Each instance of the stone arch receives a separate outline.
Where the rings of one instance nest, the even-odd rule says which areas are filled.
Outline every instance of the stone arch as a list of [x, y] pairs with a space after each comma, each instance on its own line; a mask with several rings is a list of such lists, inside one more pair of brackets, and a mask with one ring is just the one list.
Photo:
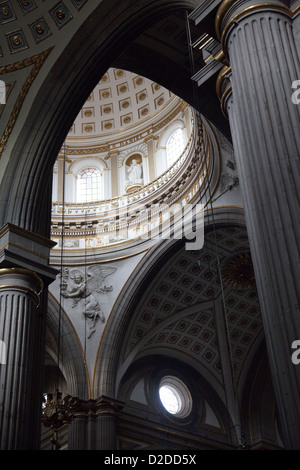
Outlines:
[[[151, 273], [157, 273], [157, 267], [163, 259], [168, 259], [178, 249], [179, 245], [182, 241], [174, 243], [174, 240], [165, 240], [151, 249], [151, 257], [146, 262], [137, 267], [123, 288], [118, 298], [110, 315], [110, 319], [106, 327], [105, 332], [98, 350], [92, 387], [95, 397], [103, 395], [114, 397], [116, 392], [117, 372], [119, 355], [133, 310], [143, 289], [151, 277]], [[215, 223], [219, 226], [230, 225], [230, 224], [245, 227], [245, 222], [242, 210], [224, 208], [214, 214]], [[212, 228], [211, 223], [211, 213], [206, 213], [206, 229]]]
[[[3, 174], [0, 197], [1, 225], [8, 222], [44, 236], [49, 236], [50, 226], [51, 186], [52, 170], [55, 159], [74, 120], [88, 96], [107, 69], [127, 45], [144, 31], [156, 22], [171, 13], [187, 9], [192, 10], [198, 3], [194, 0], [148, 0], [142, 3], [138, 1], [125, 1], [121, 3], [116, 0], [109, 1], [103, 0], [94, 10], [92, 14], [79, 26], [72, 39], [59, 56], [55, 56], [55, 49], [51, 51], [43, 66], [42, 71], [35, 81], [35, 90], [39, 87], [28, 113], [18, 125], [21, 130], [14, 142], [10, 139], [9, 159]], [[105, 21], [108, 15], [110, 21]]]
[[[60, 333], [59, 329], [58, 319], [59, 315], [59, 305], [56, 299], [52, 295], [48, 295], [47, 327], [53, 339], [52, 354], [53, 360], [56, 364], [57, 368], [57, 345], [58, 335], [61, 334], [60, 349], [60, 370], [63, 375], [67, 385], [69, 394], [84, 399], [88, 399], [90, 395], [90, 386], [84, 358], [84, 354], [81, 348], [80, 342], [71, 323], [63, 311], [61, 313], [61, 320]], [[47, 349], [47, 340], [46, 342], [46, 351]]]
[[251, 448], [262, 449], [275, 449], [283, 446], [280, 434], [280, 425], [278, 415], [276, 402], [268, 360], [265, 341], [263, 340], [260, 345], [249, 369], [246, 381], [245, 381], [241, 403], [244, 430], [246, 442]]

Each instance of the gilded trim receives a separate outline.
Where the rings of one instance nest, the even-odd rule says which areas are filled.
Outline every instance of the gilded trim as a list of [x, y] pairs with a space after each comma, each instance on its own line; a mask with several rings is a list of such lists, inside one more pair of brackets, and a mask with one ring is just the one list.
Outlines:
[[217, 12], [215, 20], [215, 29], [218, 37], [223, 45], [223, 39], [228, 30], [232, 24], [246, 15], [257, 11], [266, 10], [270, 9], [279, 11], [286, 14], [291, 18], [298, 8], [298, 7], [293, 11], [286, 7], [282, 5], [278, 5], [271, 2], [267, 2], [259, 4], [252, 5], [242, 10], [232, 17], [226, 25], [222, 32], [222, 22], [226, 13], [234, 4], [237, 0], [224, 0], [221, 4]]
[[230, 85], [225, 91], [222, 96], [221, 99], [221, 108], [223, 113], [225, 117], [228, 117], [226, 108], [225, 107], [225, 102], [228, 97], [232, 92], [232, 88]]
[[300, 14], [300, 4], [293, 10], [292, 11], [293, 17], [297, 15], [299, 12]]
[[6, 224], [0, 228], [0, 238], [7, 234], [8, 233], [13, 233], [28, 239], [32, 242], [33, 241], [41, 245], [46, 247], [51, 248], [57, 244], [51, 240], [33, 232], [31, 232], [25, 229], [10, 223]]
[[237, 0], [223, 0], [217, 12], [215, 19], [215, 29], [218, 37], [220, 40], [221, 34], [221, 25], [224, 17], [228, 9], [232, 7], [230, 6], [233, 6], [236, 1]]
[[47, 50], [39, 54], [16, 63], [1, 67], [0, 68], [0, 75], [20, 70], [26, 67], [33, 65], [33, 67], [18, 96], [3, 134], [0, 140], [0, 159], [9, 138], [12, 132], [22, 107], [25, 99], [28, 93], [31, 86], [43, 65], [53, 48], [53, 46]]
[[27, 249], [24, 247], [20, 245], [13, 243], [9, 241], [8, 242], [4, 244], [4, 245], [0, 247], [0, 250], [2, 250], [8, 246], [11, 246], [27, 252], [39, 257], [40, 258], [45, 260], [48, 261], [49, 257], [47, 256], [45, 256], [39, 253], [29, 249]]
[[34, 289], [31, 288], [18, 285], [10, 284], [3, 284], [5, 285], [0, 285], [0, 291], [3, 290], [8, 290], [13, 289], [23, 291], [27, 294], [30, 293], [34, 298], [36, 302], [36, 303], [38, 307], [40, 303], [39, 294], [36, 293]]
[[237, 21], [241, 20], [244, 16], [255, 13], [259, 11], [266, 10], [267, 8], [278, 11], [286, 15], [291, 18], [292, 16], [292, 11], [286, 7], [272, 4], [272, 3], [268, 4], [266, 3], [264, 4], [252, 5], [244, 10], [235, 14], [225, 26], [222, 32], [220, 40], [224, 54], [227, 56], [225, 44], [226, 36], [233, 25], [236, 25]]
[[[68, 260], [63, 264], [66, 266], [83, 266], [87, 264], [92, 265], [103, 264], [122, 260], [130, 258], [147, 252], [151, 249], [153, 245], [150, 247], [146, 248], [143, 250], [119, 257], [114, 258], [95, 261], [91, 262], [87, 261], [87, 263], [80, 263], [76, 262], [72, 263], [68, 262]], [[59, 266], [62, 264], [58, 263], [50, 262], [51, 267], [52, 266]], [[75, 250], [71, 252], [71, 254], [79, 250]], [[92, 250], [96, 250], [93, 248], [89, 249]]]
[[220, 100], [221, 100], [222, 94], [222, 88], [226, 75], [231, 72], [231, 67], [225, 65], [221, 70], [218, 75], [216, 83], [216, 92], [219, 99]]
[[41, 278], [34, 272], [24, 268], [16, 268], [12, 267], [14, 268], [4, 268], [0, 269], [0, 276], [4, 275], [5, 276], [10, 275], [19, 276], [23, 276], [28, 277], [32, 279], [37, 283], [39, 287], [39, 291], [35, 294], [40, 295], [41, 294], [44, 288], [44, 284]]

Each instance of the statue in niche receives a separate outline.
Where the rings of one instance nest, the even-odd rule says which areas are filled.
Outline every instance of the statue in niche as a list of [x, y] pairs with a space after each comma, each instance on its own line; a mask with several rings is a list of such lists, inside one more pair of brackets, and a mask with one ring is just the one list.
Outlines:
[[139, 184], [143, 183], [142, 161], [142, 160], [140, 156], [141, 155], [135, 155], [133, 159], [129, 158], [126, 162], [127, 167], [128, 167], [127, 171], [128, 183], [130, 184], [134, 184], [139, 183]]
[[88, 337], [89, 339], [96, 330], [96, 323], [99, 319], [105, 324], [105, 317], [102, 309], [94, 293], [105, 294], [113, 291], [113, 286], [108, 286], [104, 285], [105, 278], [112, 274], [118, 269], [114, 267], [107, 267], [98, 265], [96, 266], [88, 266], [86, 270], [86, 277], [84, 272], [77, 268], [69, 270], [69, 268], [64, 268], [61, 275], [61, 293], [64, 298], [69, 299], [73, 299], [73, 303], [72, 308], [76, 307], [81, 300], [84, 300], [83, 309], [84, 314], [88, 322], [90, 331]]

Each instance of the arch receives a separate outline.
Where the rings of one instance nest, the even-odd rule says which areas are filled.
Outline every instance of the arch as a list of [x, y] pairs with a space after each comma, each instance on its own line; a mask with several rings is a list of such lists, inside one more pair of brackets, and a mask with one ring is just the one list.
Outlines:
[[69, 167], [69, 168], [68, 172], [73, 174], [75, 177], [78, 173], [78, 172], [86, 167], [94, 167], [99, 168], [103, 173], [103, 171], [108, 169], [108, 166], [106, 162], [100, 157], [93, 156], [88, 158], [86, 157], [80, 157], [72, 162]]
[[244, 386], [243, 395], [241, 405], [246, 441], [252, 448], [263, 449], [275, 449], [283, 446], [279, 432], [279, 427], [277, 408], [268, 361], [266, 345], [264, 340], [258, 349], [249, 369], [247, 379]]
[[[155, 167], [157, 176], [164, 172], [176, 162], [177, 158], [182, 154], [187, 143], [189, 139], [189, 136], [187, 136], [186, 130], [184, 122], [180, 119], [176, 119], [167, 126], [160, 135], [157, 144], [154, 157], [155, 163]], [[178, 131], [182, 131], [182, 146], [177, 155], [175, 159], [170, 160], [168, 154], [168, 143], [174, 133]], [[174, 149], [177, 150], [177, 148]]]
[[157, 147], [166, 147], [168, 139], [169, 139], [172, 133], [178, 129], [184, 129], [185, 125], [183, 121], [179, 119], [176, 119], [176, 120], [170, 123], [163, 131], [160, 135], [158, 140]]
[[[95, 396], [107, 395], [108, 396], [115, 396], [116, 392], [118, 361], [124, 339], [132, 313], [139, 299], [139, 296], [151, 278], [152, 273], [157, 273], [158, 266], [162, 263], [176, 252], [182, 241], [176, 242], [169, 240], [164, 240], [163, 242], [153, 247], [148, 254], [149, 257], [147, 261], [137, 267], [123, 288], [111, 312], [105, 331], [98, 349], [97, 359], [93, 376], [93, 381], [92, 388]], [[242, 208], [223, 208], [214, 214], [215, 223], [220, 227], [224, 225], [228, 225], [245, 226], [244, 218]], [[211, 221], [211, 214], [208, 210], [206, 213], [206, 228], [209, 229]]]
[[172, 132], [167, 141], [166, 149], [167, 157], [167, 162], [169, 166], [173, 164], [177, 160], [181, 153], [184, 148], [184, 136], [182, 128], [178, 128]]
[[[119, 400], [125, 403], [125, 408], [130, 403], [132, 392], [136, 385], [141, 382], [144, 386], [144, 399], [143, 403], [147, 406], [147, 417], [151, 416], [151, 421], [169, 425], [171, 420], [173, 427], [184, 425], [185, 430], [193, 434], [197, 428], [197, 435], [201, 427], [204, 428], [206, 437], [210, 436], [218, 449], [218, 440], [223, 443], [236, 446], [237, 442], [237, 436], [231, 418], [225, 405], [211, 383], [194, 368], [192, 364], [183, 363], [179, 360], [168, 356], [164, 354], [151, 354], [138, 359], [131, 364], [119, 385], [117, 395]], [[173, 420], [174, 416], [168, 418], [168, 413], [162, 412], [162, 406], [159, 399], [159, 385], [162, 379], [169, 375], [175, 377], [184, 383], [191, 395], [192, 403], [188, 416]], [[209, 404], [217, 417], [220, 426], [218, 429], [206, 426], [206, 404]], [[131, 413], [134, 413], [132, 406]]]
[[[27, 114], [18, 125], [21, 130], [13, 142], [10, 136], [10, 155], [3, 176], [0, 197], [0, 223], [11, 222], [30, 231], [49, 237], [50, 226], [52, 171], [55, 159], [73, 122], [87, 98], [101, 77], [127, 46], [144, 31], [161, 19], [175, 12], [194, 9], [198, 2], [194, 0], [160, 0], [132, 1], [102, 0], [84, 22], [78, 26], [71, 40], [57, 58], [55, 49], [51, 51], [43, 66], [43, 71], [35, 80], [35, 90], [40, 90], [34, 95], [29, 93], [27, 99], [34, 98]], [[5, 165], [6, 158], [1, 164]], [[108, 14], [110, 21], [106, 21]], [[65, 64], [63, 70], [61, 64]]]
[[[88, 399], [90, 396], [90, 385], [83, 352], [75, 331], [64, 311], [62, 311], [61, 327], [60, 334], [63, 339], [61, 342], [60, 361], [59, 368], [65, 379], [68, 389], [68, 393], [74, 396], [84, 399]], [[53, 294], [48, 294], [47, 330], [49, 330], [54, 342], [53, 348], [47, 348], [52, 357], [52, 362], [57, 366], [57, 351], [52, 351], [58, 347], [56, 343], [59, 332], [59, 326], [58, 322], [59, 314], [59, 305]]]

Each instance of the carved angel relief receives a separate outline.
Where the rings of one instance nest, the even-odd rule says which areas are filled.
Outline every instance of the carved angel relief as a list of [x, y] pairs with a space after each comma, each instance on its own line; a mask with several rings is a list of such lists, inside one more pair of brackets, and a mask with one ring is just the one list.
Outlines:
[[116, 271], [118, 268], [96, 265], [94, 266], [88, 266], [85, 272], [77, 268], [71, 269], [67, 268], [63, 268], [61, 276], [61, 293], [63, 297], [73, 299], [73, 308], [77, 306], [81, 300], [85, 300], [82, 305], [84, 314], [88, 322], [90, 331], [88, 337], [89, 339], [96, 330], [96, 322], [100, 319], [104, 324], [105, 320], [105, 317], [102, 309], [94, 293], [105, 294], [113, 291], [113, 286], [108, 286], [104, 285], [105, 279]]

